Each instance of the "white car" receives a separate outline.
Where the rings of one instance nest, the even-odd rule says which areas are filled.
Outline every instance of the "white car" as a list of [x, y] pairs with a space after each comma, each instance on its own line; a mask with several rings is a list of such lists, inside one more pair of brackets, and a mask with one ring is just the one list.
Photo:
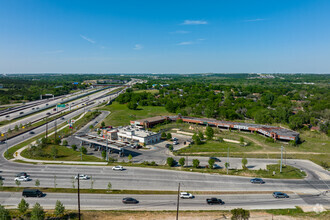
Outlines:
[[185, 199], [191, 199], [195, 197], [190, 193], [185, 192], [181, 192], [180, 194], [180, 198]]
[[[88, 176], [84, 174], [79, 174], [79, 179], [81, 180], [85, 180], [89, 179], [89, 176]], [[75, 179], [78, 179], [78, 176], [75, 176]]]
[[17, 177], [13, 180], [22, 182], [25, 181], [23, 182], [28, 181], [31, 179], [29, 177], [19, 176], [21, 177]]
[[123, 170], [123, 166], [118, 165], [113, 167], [112, 166], [112, 170], [118, 170], [122, 171]]

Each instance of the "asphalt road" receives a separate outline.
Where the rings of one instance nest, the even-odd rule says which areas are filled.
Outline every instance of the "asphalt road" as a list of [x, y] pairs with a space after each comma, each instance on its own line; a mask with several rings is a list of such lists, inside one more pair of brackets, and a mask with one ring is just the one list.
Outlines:
[[[222, 210], [235, 208], [254, 209], [260, 209], [261, 206], [264, 209], [289, 208], [295, 208], [295, 206], [304, 206], [309, 204], [305, 202], [304, 197], [294, 194], [289, 194], [290, 198], [282, 199], [276, 199], [270, 194], [234, 194], [230, 195], [195, 195], [195, 199], [179, 199], [180, 210], [196, 210], [200, 209], [205, 210]], [[177, 195], [130, 195], [108, 194], [80, 194], [81, 209], [90, 210], [176, 210], [177, 204]], [[61, 193], [47, 193], [43, 198], [25, 198], [31, 207], [37, 202], [47, 209], [53, 209], [57, 200], [61, 201], [67, 209], [77, 209], [77, 194]], [[23, 197], [21, 193], [0, 192], [0, 204], [14, 209]], [[205, 199], [213, 197], [222, 199], [225, 203], [224, 205], [208, 205]], [[139, 204], [123, 204], [122, 199], [126, 197], [132, 197], [138, 200]]]

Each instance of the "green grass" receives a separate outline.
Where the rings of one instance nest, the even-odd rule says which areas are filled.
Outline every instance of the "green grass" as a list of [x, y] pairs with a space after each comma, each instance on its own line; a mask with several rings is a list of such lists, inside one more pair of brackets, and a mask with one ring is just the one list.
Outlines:
[[155, 94], [159, 93], [159, 90], [137, 90], [133, 92], [136, 93], [141, 93], [145, 92], [153, 94]]
[[311, 212], [304, 212], [301, 208], [296, 206], [296, 208], [294, 209], [274, 209], [266, 210], [267, 213], [275, 215], [281, 215], [290, 216], [294, 217], [298, 219], [300, 218], [307, 219], [330, 219], [330, 211], [326, 211], [321, 213]]
[[117, 102], [113, 102], [111, 105], [100, 108], [102, 110], [111, 111], [110, 115], [105, 118], [104, 121], [106, 125], [116, 126], [120, 126], [129, 125], [131, 120], [144, 119], [150, 117], [166, 115], [170, 115], [170, 113], [168, 113], [164, 107], [154, 106], [139, 106], [138, 110], [134, 110], [128, 109], [126, 105], [124, 104], [120, 104]]
[[[41, 156], [31, 156], [29, 152], [29, 148], [22, 151], [21, 156], [30, 159], [40, 160], [55, 161], [78, 161], [99, 162], [103, 162], [105, 161], [101, 159], [94, 156], [88, 155], [82, 155], [82, 161], [81, 158], [81, 153], [77, 151], [73, 151], [73, 150], [67, 147], [58, 145], [49, 145], [44, 148], [43, 149], [43, 155]], [[52, 147], [54, 147], [58, 150], [58, 154], [56, 158], [52, 158], [51, 153]]]

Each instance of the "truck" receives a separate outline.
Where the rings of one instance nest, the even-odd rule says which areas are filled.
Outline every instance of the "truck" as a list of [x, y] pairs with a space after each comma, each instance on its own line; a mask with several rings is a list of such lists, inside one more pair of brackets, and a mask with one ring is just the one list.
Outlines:
[[223, 205], [226, 203], [224, 202], [220, 199], [214, 198], [207, 198], [206, 200], [207, 204], [211, 205], [216, 204]]

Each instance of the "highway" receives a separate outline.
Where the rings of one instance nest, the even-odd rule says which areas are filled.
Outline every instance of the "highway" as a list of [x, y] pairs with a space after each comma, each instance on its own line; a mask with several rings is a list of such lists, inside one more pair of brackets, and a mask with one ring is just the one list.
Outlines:
[[[228, 194], [226, 195], [195, 195], [195, 199], [179, 199], [180, 210], [225, 210], [234, 208], [255, 209], [260, 209], [261, 206], [264, 209], [289, 208], [295, 208], [295, 206], [302, 206], [309, 205], [304, 196], [293, 194], [289, 194], [290, 198], [284, 199], [276, 199], [270, 194]], [[177, 206], [177, 195], [147, 195], [103, 194], [81, 194], [81, 209], [88, 210], [176, 210]], [[69, 193], [47, 193], [43, 198], [25, 198], [31, 208], [37, 201], [46, 209], [53, 209], [57, 200], [61, 201], [67, 209], [77, 209], [77, 194]], [[21, 193], [17, 192], [0, 192], [0, 204], [1, 204], [10, 208], [16, 208], [22, 197]], [[212, 197], [221, 198], [226, 203], [223, 205], [210, 205], [206, 204], [206, 199]], [[132, 197], [138, 200], [139, 204], [123, 204], [122, 199], [126, 197]]]

